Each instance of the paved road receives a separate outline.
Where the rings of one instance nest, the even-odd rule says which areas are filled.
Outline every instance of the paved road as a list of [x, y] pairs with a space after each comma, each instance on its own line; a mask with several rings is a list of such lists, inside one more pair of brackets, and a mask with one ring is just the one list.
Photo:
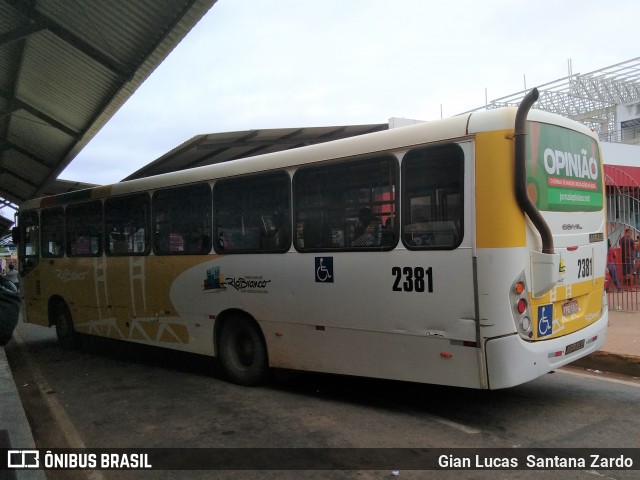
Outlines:
[[[519, 387], [492, 392], [315, 374], [284, 375], [264, 387], [244, 388], [224, 382], [214, 359], [94, 338], [86, 339], [79, 350], [66, 351], [57, 346], [54, 331], [21, 323], [17, 330], [18, 339], [7, 346], [6, 350], [38, 447], [138, 448], [143, 447], [296, 447], [401, 447], [405, 448], [512, 447], [558, 448], [563, 447], [640, 447], [640, 384], [623, 380], [590, 376], [565, 369]], [[49, 480], [104, 479], [243, 478], [327, 478], [392, 478], [391, 471], [235, 472], [122, 472], [109, 471], [87, 472], [48, 472]], [[409, 472], [398, 466], [400, 478], [487, 479], [517, 478], [582, 479], [638, 479], [638, 471], [470, 472]]]

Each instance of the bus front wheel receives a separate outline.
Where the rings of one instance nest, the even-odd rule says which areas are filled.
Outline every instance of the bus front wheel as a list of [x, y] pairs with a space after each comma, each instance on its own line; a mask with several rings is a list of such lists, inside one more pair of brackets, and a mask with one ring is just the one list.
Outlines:
[[264, 381], [268, 370], [267, 350], [260, 330], [255, 322], [245, 316], [235, 316], [226, 320], [221, 329], [218, 343], [220, 360], [227, 376], [231, 382], [245, 386], [254, 386]]
[[77, 346], [78, 342], [78, 335], [74, 327], [71, 314], [66, 304], [60, 302], [53, 306], [52, 317], [53, 322], [55, 325], [58, 342], [65, 348], [73, 348]]

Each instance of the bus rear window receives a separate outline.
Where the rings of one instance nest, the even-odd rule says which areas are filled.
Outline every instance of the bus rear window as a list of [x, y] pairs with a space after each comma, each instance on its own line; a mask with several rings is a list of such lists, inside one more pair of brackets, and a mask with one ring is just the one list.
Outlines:
[[587, 135], [559, 126], [529, 121], [527, 140], [527, 193], [539, 210], [565, 212], [588, 211], [598, 211], [603, 209], [602, 163], [597, 142]]

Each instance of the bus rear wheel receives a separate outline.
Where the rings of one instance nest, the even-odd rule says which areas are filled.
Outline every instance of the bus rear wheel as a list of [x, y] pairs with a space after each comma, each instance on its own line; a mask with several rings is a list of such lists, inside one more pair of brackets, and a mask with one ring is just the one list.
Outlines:
[[65, 348], [73, 348], [77, 346], [79, 341], [79, 337], [74, 327], [71, 314], [68, 307], [65, 303], [60, 302], [54, 305], [52, 311], [52, 320], [55, 325], [58, 342]]
[[265, 381], [268, 369], [267, 350], [260, 330], [255, 322], [245, 316], [234, 316], [226, 321], [221, 329], [218, 343], [220, 360], [227, 376], [231, 382], [245, 386], [253, 386]]

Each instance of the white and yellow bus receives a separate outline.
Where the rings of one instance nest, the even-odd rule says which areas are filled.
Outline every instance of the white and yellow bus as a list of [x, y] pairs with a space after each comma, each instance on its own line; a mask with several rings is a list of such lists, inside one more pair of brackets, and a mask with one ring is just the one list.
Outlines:
[[526, 382], [599, 349], [605, 341], [608, 314], [604, 286], [606, 250], [602, 160], [597, 136], [586, 127], [556, 115], [529, 109], [537, 97], [534, 89], [520, 107], [480, 112], [306, 147], [28, 201], [21, 206], [17, 230], [26, 322], [55, 327], [62, 345], [73, 344], [79, 332], [219, 357], [229, 380], [246, 386], [260, 382], [271, 367], [488, 389], [506, 388]]

